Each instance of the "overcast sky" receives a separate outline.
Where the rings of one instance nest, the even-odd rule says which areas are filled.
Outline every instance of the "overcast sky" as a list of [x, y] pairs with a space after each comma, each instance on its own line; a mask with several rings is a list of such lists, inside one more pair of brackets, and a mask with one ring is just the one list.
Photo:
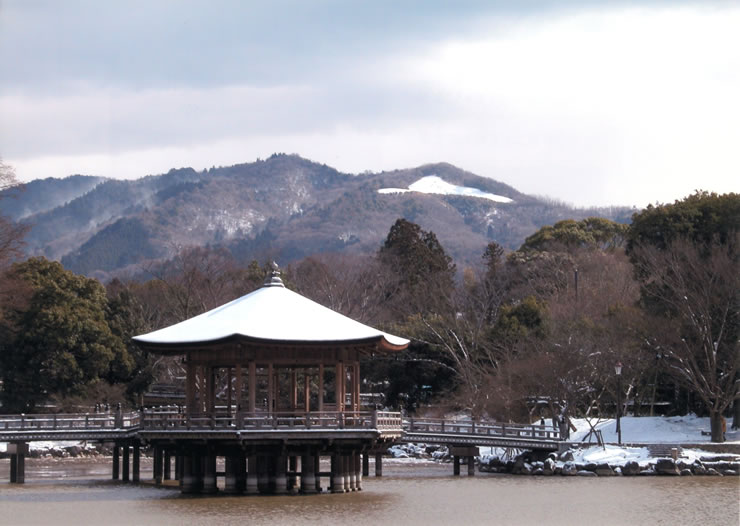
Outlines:
[[22, 180], [79, 173], [120, 178], [135, 178], [189, 165], [197, 169], [253, 161], [276, 152], [294, 153], [351, 173], [401, 168], [442, 161], [509, 184], [523, 192], [552, 197], [579, 205], [670, 203], [699, 189], [719, 192], [740, 190], [740, 2], [433, 1], [367, 0], [176, 1], [152, 0], [116, 2], [0, 0], [0, 154]]

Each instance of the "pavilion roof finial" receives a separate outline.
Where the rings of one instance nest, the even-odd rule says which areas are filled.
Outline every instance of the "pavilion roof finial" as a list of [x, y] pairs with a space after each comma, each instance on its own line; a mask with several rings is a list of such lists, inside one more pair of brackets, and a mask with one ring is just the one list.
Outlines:
[[267, 276], [263, 285], [265, 287], [271, 287], [275, 286], [280, 287], [285, 287], [280, 276], [281, 274], [277, 263], [273, 261], [270, 265], [271, 269]]

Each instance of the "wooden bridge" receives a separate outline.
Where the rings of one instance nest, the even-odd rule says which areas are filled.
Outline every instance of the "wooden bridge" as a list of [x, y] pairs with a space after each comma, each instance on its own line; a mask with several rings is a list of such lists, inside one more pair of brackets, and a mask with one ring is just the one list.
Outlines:
[[[382, 454], [389, 445], [400, 442], [447, 445], [454, 460], [454, 474], [459, 474], [460, 459], [468, 457], [468, 474], [474, 474], [472, 458], [478, 455], [478, 446], [501, 447], [551, 451], [560, 449], [564, 444], [557, 429], [543, 425], [528, 425], [436, 419], [402, 419], [401, 414], [383, 411], [279, 413], [232, 412], [223, 410], [210, 414], [192, 414], [174, 406], [127, 413], [116, 411], [109, 413], [73, 414], [0, 415], [0, 442], [10, 443], [6, 455], [11, 457], [11, 482], [24, 482], [24, 459], [28, 452], [28, 442], [54, 440], [79, 440], [113, 442], [113, 479], [119, 478], [122, 453], [122, 480], [129, 480], [129, 456], [133, 447], [133, 481], [139, 481], [139, 457], [141, 444], [147, 443], [154, 446], [154, 478], [157, 483], [169, 477], [171, 456], [176, 457], [175, 476], [181, 481], [188, 476], [190, 461], [182, 462], [183, 451], [200, 448], [202, 444], [216, 444], [202, 455], [236, 455], [271, 444], [281, 452], [302, 451], [309, 446], [315, 453], [311, 456], [318, 459], [322, 451], [333, 450], [344, 442], [359, 441], [365, 444], [362, 462], [362, 474], [368, 475], [368, 454], [375, 454], [376, 477], [382, 475]], [[332, 473], [320, 473], [315, 464], [309, 475], [319, 481], [321, 476], [329, 476], [330, 488], [336, 486], [335, 459], [332, 455]], [[337, 460], [341, 466], [350, 462], [349, 472], [359, 472], [359, 458]], [[239, 486], [236, 475], [230, 479], [227, 461], [226, 488]], [[293, 461], [293, 470], [281, 475], [306, 476], [303, 471], [299, 473]], [[214, 491], [216, 472], [212, 474]], [[304, 455], [302, 465], [308, 461]]]

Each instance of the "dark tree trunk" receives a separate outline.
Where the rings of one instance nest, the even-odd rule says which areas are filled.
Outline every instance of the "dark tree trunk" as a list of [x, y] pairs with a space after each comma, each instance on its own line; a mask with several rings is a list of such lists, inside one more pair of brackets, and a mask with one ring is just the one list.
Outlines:
[[724, 434], [724, 422], [723, 416], [718, 412], [714, 410], [710, 411], [711, 433], [711, 441], [714, 442], [721, 443], [725, 441]]
[[735, 399], [733, 406], [733, 416], [732, 429], [740, 429], [740, 399]]

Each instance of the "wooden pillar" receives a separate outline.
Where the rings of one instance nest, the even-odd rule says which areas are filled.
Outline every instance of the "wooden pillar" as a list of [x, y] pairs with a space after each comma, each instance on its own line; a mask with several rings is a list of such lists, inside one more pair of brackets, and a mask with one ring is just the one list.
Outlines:
[[138, 483], [140, 480], [140, 443], [137, 439], [133, 445], [133, 456], [132, 477], [132, 481]]
[[274, 373], [273, 364], [269, 362], [268, 367], [268, 403], [268, 414], [272, 414], [274, 411]]
[[288, 458], [288, 473], [289, 471], [288, 480], [288, 489], [290, 490], [297, 489], [298, 478], [297, 475], [298, 463], [297, 461], [298, 457], [294, 455], [290, 455]]
[[120, 447], [116, 444], [113, 448], [112, 471], [112, 480], [119, 480], [120, 464], [120, 457], [119, 459], [120, 451]]
[[180, 482], [181, 485], [182, 481], [182, 453], [178, 450], [175, 454], [175, 473], [174, 478]]
[[357, 491], [357, 480], [356, 461], [355, 463], [356, 456], [356, 452], [352, 451], [347, 457], [350, 486], [350, 491]]
[[216, 478], [216, 456], [214, 451], [210, 448], [208, 448], [204, 456], [204, 461], [205, 461], [203, 473], [203, 493], [214, 493], [217, 491]]
[[130, 447], [127, 442], [123, 447], [122, 464], [122, 480], [126, 482], [130, 481], [129, 472]]
[[16, 484], [23, 484], [25, 481], [25, 457], [28, 450], [28, 445], [24, 442], [15, 442], [8, 444], [7, 451], [10, 455], [10, 482]]
[[232, 389], [232, 368], [228, 366], [227, 371], [227, 416], [232, 416], [232, 404], [233, 400]]
[[171, 460], [172, 456], [170, 450], [166, 449], [163, 452], [163, 463], [164, 467], [163, 474], [163, 480], [172, 480]]
[[345, 492], [349, 492], [353, 490], [352, 484], [352, 480], [350, 466], [350, 455], [345, 454], [342, 456], [342, 460], [344, 479], [344, 488]]
[[247, 463], [248, 469], [247, 469], [246, 492], [248, 494], [255, 494], [259, 493], [258, 480], [258, 464], [256, 455], [252, 454], [247, 457]]
[[324, 364], [319, 364], [318, 381], [318, 411], [323, 413], [324, 407], [324, 398], [325, 394], [324, 385]]
[[361, 387], [360, 364], [358, 360], [354, 365], [353, 369], [354, 375], [354, 384], [353, 382], [354, 389], [354, 393], [353, 408], [355, 412], [360, 412], [360, 399]]
[[280, 454], [273, 457], [274, 461], [274, 473], [275, 485], [274, 494], [285, 494], [287, 490], [286, 463], [287, 459], [285, 455]]
[[376, 453], [375, 456], [375, 476], [378, 477], [382, 477], [382, 453]]
[[317, 452], [314, 456], [314, 464], [315, 486], [317, 494], [322, 492], [321, 482], [320, 469], [320, 454]]
[[474, 476], [475, 474], [475, 457], [471, 456], [468, 456], [467, 458], [468, 472], [468, 476]]
[[460, 474], [460, 457], [454, 454], [453, 459], [453, 475], [455, 476], [459, 476]]
[[235, 494], [239, 492], [237, 482], [238, 460], [233, 453], [229, 452], [225, 458], [225, 473], [224, 492], [228, 494]]
[[248, 413], [254, 413], [256, 409], [256, 364], [254, 361], [250, 361], [248, 365], [248, 409]]
[[257, 455], [257, 480], [258, 488], [260, 493], [269, 493], [269, 477], [268, 458], [263, 455]]
[[332, 475], [331, 490], [332, 493], [344, 493], [344, 479], [342, 455], [339, 451], [335, 451], [332, 455], [331, 460], [331, 471]]
[[369, 476], [369, 454], [367, 451], [362, 454], [362, 475], [366, 477]]
[[310, 412], [310, 378], [308, 369], [304, 369], [304, 408], [305, 412]]
[[194, 413], [196, 404], [195, 400], [196, 384], [196, 368], [188, 356], [186, 374], [186, 408], [188, 414]]
[[153, 478], [156, 485], [161, 485], [163, 478], [163, 455], [162, 446], [155, 445], [153, 451]]
[[237, 412], [241, 412], [243, 408], [242, 407], [243, 374], [242, 369], [242, 364], [237, 364], [235, 367], [236, 384], [235, 389], [235, 403]]
[[345, 383], [346, 377], [344, 365], [341, 361], [336, 364], [336, 373], [335, 377], [336, 391], [336, 401], [337, 411], [341, 412], [344, 411], [345, 398]]
[[294, 413], [297, 409], [298, 397], [297, 374], [295, 369], [291, 369], [290, 377], [291, 381], [291, 409]]
[[197, 480], [199, 471], [196, 464], [200, 462], [199, 457], [192, 449], [183, 451], [181, 454], [182, 461], [181, 462], [182, 467], [181, 478], [181, 491], [184, 493], [197, 493], [199, 490], [199, 485]]
[[316, 493], [315, 468], [313, 454], [312, 456], [309, 451], [301, 457], [301, 491], [305, 494], [311, 494]]
[[361, 464], [361, 460], [360, 456], [361, 456], [359, 452], [354, 452], [353, 456], [354, 462], [354, 470], [356, 479], [355, 483], [355, 487], [357, 491], [362, 491], [362, 482], [363, 470]]
[[246, 459], [244, 451], [240, 448], [235, 456], [234, 460], [236, 464], [236, 488], [238, 493], [243, 493], [246, 488]]
[[216, 387], [215, 382], [216, 372], [216, 368], [208, 366], [208, 397], [209, 401], [208, 414], [215, 414], [216, 394]]

